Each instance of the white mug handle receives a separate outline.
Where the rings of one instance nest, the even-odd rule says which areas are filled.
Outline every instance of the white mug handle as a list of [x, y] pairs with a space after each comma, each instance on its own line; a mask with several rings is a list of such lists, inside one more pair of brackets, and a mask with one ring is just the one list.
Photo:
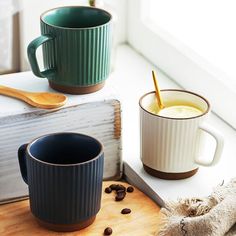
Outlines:
[[214, 154], [212, 161], [208, 162], [204, 161], [201, 161], [197, 159], [195, 161], [197, 164], [205, 166], [212, 166], [216, 164], [217, 164], [220, 159], [222, 152], [224, 144], [224, 141], [222, 136], [216, 129], [205, 123], [204, 123], [200, 125], [199, 124], [199, 128], [204, 131], [211, 135], [215, 140], [216, 142], [216, 146]]

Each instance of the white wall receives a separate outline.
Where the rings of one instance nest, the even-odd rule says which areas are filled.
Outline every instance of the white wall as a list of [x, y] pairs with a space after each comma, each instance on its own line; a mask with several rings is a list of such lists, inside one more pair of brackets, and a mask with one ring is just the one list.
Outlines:
[[[32, 40], [40, 35], [40, 15], [45, 11], [51, 8], [66, 5], [88, 5], [88, 0], [39, 0], [21, 0], [21, 6], [22, 10], [20, 13], [20, 62], [22, 71], [29, 70], [27, 55], [27, 46]], [[116, 13], [118, 18], [116, 26], [116, 42], [121, 43], [126, 41], [126, 6], [127, 0], [104, 0], [105, 8], [108, 6], [108, 12], [110, 8]], [[39, 61], [39, 64], [42, 64], [42, 62]], [[41, 57], [39, 54], [39, 58]]]
[[19, 70], [19, 41], [18, 22], [19, 0], [0, 0], [0, 74], [9, 73], [15, 72]]

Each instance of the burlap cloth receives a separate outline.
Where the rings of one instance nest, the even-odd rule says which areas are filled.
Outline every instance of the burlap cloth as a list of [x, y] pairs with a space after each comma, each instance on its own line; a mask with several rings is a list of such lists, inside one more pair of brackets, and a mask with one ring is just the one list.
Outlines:
[[226, 185], [222, 184], [216, 187], [211, 195], [205, 198], [200, 198], [180, 199], [176, 202], [168, 202], [165, 207], [160, 210], [163, 215], [163, 220], [161, 223], [161, 230], [155, 235], [160, 236], [231, 236], [236, 235], [236, 178], [234, 178]]

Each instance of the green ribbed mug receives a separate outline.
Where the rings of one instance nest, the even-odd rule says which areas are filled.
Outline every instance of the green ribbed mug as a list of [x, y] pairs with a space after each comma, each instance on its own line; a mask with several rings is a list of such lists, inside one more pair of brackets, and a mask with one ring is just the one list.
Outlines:
[[[92, 7], [78, 6], [67, 6], [49, 10], [42, 14], [40, 18], [42, 35], [35, 39], [29, 44], [27, 49], [28, 57], [33, 72], [36, 76], [47, 78], [51, 87], [56, 90], [67, 93], [74, 94], [82, 94], [95, 92], [103, 87], [110, 71], [110, 61], [112, 41], [111, 30], [111, 22], [112, 18], [111, 14], [104, 10]], [[36, 56], [36, 50], [42, 44], [44, 71], [40, 71]]]

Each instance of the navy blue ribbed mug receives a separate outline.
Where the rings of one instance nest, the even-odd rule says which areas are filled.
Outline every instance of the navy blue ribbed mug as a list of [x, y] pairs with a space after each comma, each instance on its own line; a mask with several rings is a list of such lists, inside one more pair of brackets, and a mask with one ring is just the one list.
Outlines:
[[66, 132], [62, 133], [49, 134], [38, 138], [27, 144], [22, 145], [18, 151], [18, 157], [22, 176], [29, 189], [29, 198], [31, 211], [36, 218], [40, 225], [55, 231], [75, 231], [86, 227], [93, 223], [101, 205], [102, 184], [104, 159], [103, 146], [99, 141], [92, 137], [83, 134]]

